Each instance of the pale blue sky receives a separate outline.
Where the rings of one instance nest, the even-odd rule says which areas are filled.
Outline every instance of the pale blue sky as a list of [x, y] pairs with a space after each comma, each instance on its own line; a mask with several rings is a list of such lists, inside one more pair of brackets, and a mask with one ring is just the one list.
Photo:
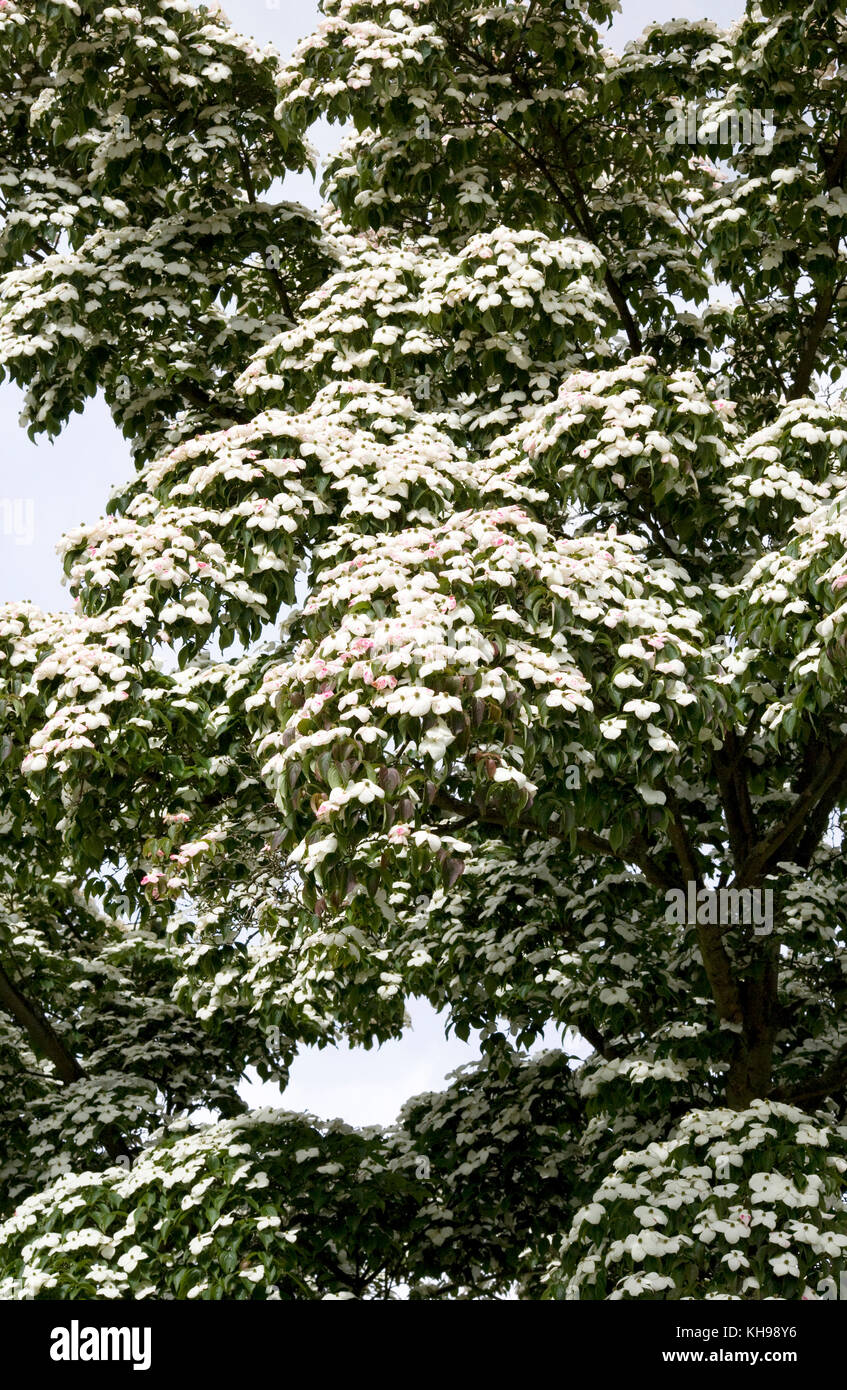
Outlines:
[[[127, 447], [99, 398], [90, 403], [83, 416], [76, 416], [57, 441], [32, 444], [16, 422], [21, 406], [18, 391], [7, 383], [0, 386], [0, 601], [30, 599], [47, 609], [70, 607], [54, 549], [63, 531], [101, 514], [110, 487], [131, 475]], [[327, 1117], [340, 1116], [354, 1123], [390, 1123], [404, 1099], [422, 1091], [442, 1088], [445, 1073], [479, 1055], [476, 1046], [444, 1038], [443, 1024], [428, 1005], [412, 1005], [413, 1029], [400, 1041], [369, 1052], [359, 1049], [304, 1050], [296, 1063], [283, 1104]], [[223, 8], [237, 27], [263, 41], [271, 40], [284, 55], [314, 27], [318, 17], [316, 0], [228, 0]], [[624, 0], [609, 39], [617, 49], [639, 33], [648, 22], [683, 17], [707, 17], [727, 24], [742, 12], [741, 0]], [[284, 196], [315, 206], [320, 202], [313, 184], [303, 176], [287, 179]], [[277, 1088], [257, 1085], [245, 1088], [250, 1100], [257, 1104], [277, 1103]], [[324, 152], [338, 140], [338, 130], [319, 130], [311, 137]], [[551, 1029], [545, 1040], [550, 1047], [558, 1043]]]

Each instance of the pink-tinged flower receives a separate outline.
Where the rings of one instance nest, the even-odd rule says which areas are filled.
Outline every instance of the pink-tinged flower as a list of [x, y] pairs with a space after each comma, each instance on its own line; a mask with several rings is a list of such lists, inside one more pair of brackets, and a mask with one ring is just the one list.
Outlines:
[[319, 693], [321, 697], [325, 700], [332, 698], [334, 693], [331, 687], [324, 687]]
[[197, 562], [197, 568], [201, 570], [209, 567], [207, 562]]
[[834, 591], [840, 590], [842, 588], [847, 584], [847, 574], [841, 574], [833, 581], [831, 586]]
[[357, 637], [351, 644], [352, 651], [356, 653], [363, 653], [373, 648], [374, 644], [373, 640], [362, 637]]
[[323, 818], [331, 813], [332, 807], [328, 799], [319, 805], [315, 813], [317, 818]]
[[157, 884], [160, 879], [164, 877], [164, 873], [158, 870], [155, 870], [141, 878], [141, 885], [152, 884]]
[[395, 843], [405, 843], [410, 833], [410, 826], [407, 824], [396, 824], [389, 829], [388, 834], [389, 840]]
[[379, 690], [383, 690], [387, 688], [394, 688], [397, 684], [396, 678], [390, 675], [385, 675], [377, 678], [374, 682], [375, 687]]
[[451, 595], [446, 599], [445, 606], [445, 610], [449, 612], [454, 610], [457, 605], [457, 599]]
[[665, 636], [657, 635], [648, 638], [648, 644], [655, 649], [660, 650], [664, 647], [666, 640]]

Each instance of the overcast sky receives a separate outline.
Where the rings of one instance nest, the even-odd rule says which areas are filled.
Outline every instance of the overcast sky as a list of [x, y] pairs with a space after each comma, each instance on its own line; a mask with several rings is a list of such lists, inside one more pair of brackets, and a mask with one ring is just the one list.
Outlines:
[[[45, 608], [69, 608], [70, 604], [54, 550], [64, 531], [101, 514], [110, 487], [131, 475], [127, 446], [100, 400], [91, 401], [83, 416], [75, 416], [57, 441], [32, 443], [17, 423], [21, 405], [19, 392], [7, 383], [0, 386], [0, 601], [30, 599]], [[475, 1045], [445, 1039], [443, 1024], [428, 1005], [411, 1004], [413, 1027], [402, 1040], [369, 1052], [359, 1049], [305, 1050], [298, 1059], [283, 1101], [286, 1107], [362, 1124], [391, 1122], [403, 1100], [422, 1091], [442, 1088], [445, 1073], [479, 1055]], [[263, 41], [271, 40], [284, 55], [315, 26], [318, 16], [316, 0], [231, 0], [223, 6], [235, 26]], [[708, 17], [727, 24], [742, 12], [741, 0], [624, 0], [608, 41], [617, 49], [639, 34], [648, 22], [683, 17]], [[299, 175], [286, 179], [285, 196], [317, 207], [320, 200], [310, 180]], [[275, 1087], [247, 1086], [244, 1093], [256, 1104], [278, 1103]], [[338, 140], [338, 131], [319, 129], [311, 137], [323, 152]], [[557, 1046], [556, 1034], [549, 1029], [544, 1042]]]

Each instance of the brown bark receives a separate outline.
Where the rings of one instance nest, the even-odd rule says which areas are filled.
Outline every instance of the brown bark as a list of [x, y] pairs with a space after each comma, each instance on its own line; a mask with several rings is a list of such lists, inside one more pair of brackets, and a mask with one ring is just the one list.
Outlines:
[[771, 1089], [775, 1039], [777, 1027], [779, 952], [778, 938], [769, 938], [749, 977], [740, 983], [739, 990], [742, 1009], [743, 1030], [728, 1072], [726, 1096], [728, 1105], [736, 1109], [746, 1108], [754, 1099], [766, 1097]]
[[[22, 992], [0, 965], [0, 1006], [16, 1021], [26, 1034], [36, 1054], [44, 1056], [53, 1063], [56, 1075], [64, 1084], [71, 1084], [84, 1078], [86, 1074], [78, 1061], [66, 1047], [44, 1015]], [[100, 1133], [100, 1140], [112, 1161], [132, 1160], [134, 1153], [114, 1126], [108, 1126]]]

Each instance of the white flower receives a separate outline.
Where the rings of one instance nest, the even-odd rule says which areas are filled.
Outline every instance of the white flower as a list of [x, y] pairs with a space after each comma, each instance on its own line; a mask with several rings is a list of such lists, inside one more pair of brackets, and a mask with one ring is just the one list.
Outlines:
[[385, 698], [385, 706], [388, 713], [394, 715], [400, 715], [405, 714], [419, 717], [429, 712], [433, 702], [433, 692], [424, 687], [406, 686], [400, 686]]
[[644, 784], [640, 784], [635, 788], [647, 805], [664, 805], [666, 802], [666, 794], [660, 790], [648, 786]]
[[150, 1258], [148, 1254], [138, 1245], [134, 1245], [126, 1252], [117, 1258], [117, 1263], [121, 1269], [128, 1273], [132, 1273], [139, 1263]]
[[660, 713], [661, 706], [654, 701], [646, 700], [629, 700], [624, 705], [622, 710], [626, 713], [632, 713], [640, 720], [647, 720], [653, 715]]

